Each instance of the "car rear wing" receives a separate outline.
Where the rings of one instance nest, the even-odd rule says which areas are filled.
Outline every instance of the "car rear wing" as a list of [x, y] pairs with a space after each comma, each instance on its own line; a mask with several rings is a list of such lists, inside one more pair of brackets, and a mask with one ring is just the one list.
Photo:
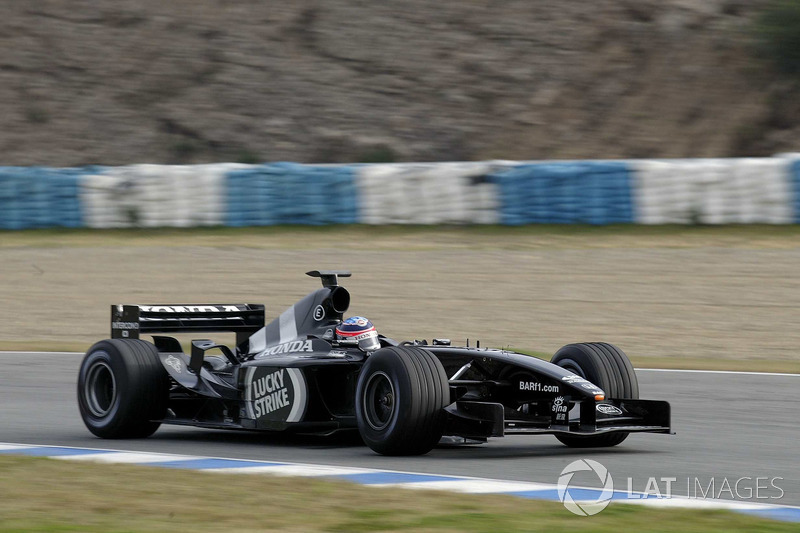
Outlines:
[[140, 333], [181, 333], [204, 332], [237, 332], [237, 344], [265, 326], [265, 306], [260, 304], [190, 304], [172, 305], [111, 305], [111, 338], [139, 338]]

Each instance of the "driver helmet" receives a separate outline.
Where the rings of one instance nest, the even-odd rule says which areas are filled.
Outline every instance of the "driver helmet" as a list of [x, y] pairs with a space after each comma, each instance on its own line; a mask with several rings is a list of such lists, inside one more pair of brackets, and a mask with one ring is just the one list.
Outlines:
[[375, 350], [381, 347], [377, 332], [373, 324], [367, 318], [359, 316], [354, 316], [346, 319], [337, 326], [335, 331], [337, 340], [343, 345], [356, 345], [362, 350], [366, 352]]

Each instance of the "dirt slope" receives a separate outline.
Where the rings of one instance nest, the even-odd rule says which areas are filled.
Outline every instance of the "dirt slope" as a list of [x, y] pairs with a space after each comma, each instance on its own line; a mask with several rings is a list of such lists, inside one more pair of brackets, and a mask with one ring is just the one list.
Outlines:
[[791, 90], [753, 58], [748, 39], [749, 17], [762, 1], [712, 0], [474, 1], [432, 3], [424, 0], [400, 0], [392, 3], [351, 0], [290, 2], [238, 0], [103, 2], [96, 0], [0, 2], [0, 164], [60, 165], [282, 160], [313, 162], [372, 160], [433, 160], [720, 156], [771, 153], [795, 148], [800, 115]]

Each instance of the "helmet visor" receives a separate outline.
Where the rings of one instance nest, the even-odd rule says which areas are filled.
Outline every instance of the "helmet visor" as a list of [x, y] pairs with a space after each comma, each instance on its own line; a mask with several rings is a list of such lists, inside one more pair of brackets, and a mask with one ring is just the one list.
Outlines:
[[378, 349], [381, 347], [377, 332], [373, 331], [365, 338], [359, 339], [358, 345], [361, 350], [365, 352], [370, 352]]

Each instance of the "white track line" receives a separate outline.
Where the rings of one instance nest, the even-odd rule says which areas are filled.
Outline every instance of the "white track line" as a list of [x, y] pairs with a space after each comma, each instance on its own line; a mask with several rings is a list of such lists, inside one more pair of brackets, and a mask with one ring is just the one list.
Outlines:
[[375, 484], [371, 487], [393, 487], [415, 489], [441, 490], [474, 494], [503, 493], [549, 490], [556, 489], [556, 485], [533, 482], [521, 482], [485, 479], [465, 479], [417, 482]]
[[83, 352], [53, 351], [0, 351], [0, 355], [24, 354], [37, 355], [46, 355], [50, 354], [55, 355], [82, 355], [85, 353]]
[[204, 471], [215, 473], [229, 473], [262, 474], [266, 473], [280, 476], [307, 477], [337, 476], [375, 472], [375, 470], [366, 469], [354, 467], [341, 467], [321, 465], [305, 464], [284, 464], [286, 465], [272, 466], [239, 467], [208, 469]]
[[168, 462], [196, 460], [197, 456], [175, 455], [164, 455], [142, 452], [111, 452], [101, 451], [103, 452], [71, 456], [56, 456], [55, 459], [115, 464], [154, 464]]
[[[636, 372], [671, 372], [694, 373], [721, 374], [743, 375], [764, 376], [789, 377], [800, 377], [800, 373], [786, 373], [766, 372], [744, 371], [709, 370], [676, 369], [654, 368], [636, 368]], [[50, 354], [57, 355], [83, 355], [83, 352], [58, 352], [36, 351], [0, 351], [0, 355], [24, 354], [39, 355], [46, 355]]]
[[800, 374], [796, 373], [785, 373], [763, 372], [739, 371], [711, 370], [670, 369], [647, 368], [636, 368], [635, 372], [669, 372], [692, 373], [724, 374], [740, 375], [761, 376], [793, 377], [800, 377]]
[[12, 444], [10, 444], [0, 443], [0, 450], [11, 450], [24, 449], [28, 448], [37, 447], [34, 445]]

